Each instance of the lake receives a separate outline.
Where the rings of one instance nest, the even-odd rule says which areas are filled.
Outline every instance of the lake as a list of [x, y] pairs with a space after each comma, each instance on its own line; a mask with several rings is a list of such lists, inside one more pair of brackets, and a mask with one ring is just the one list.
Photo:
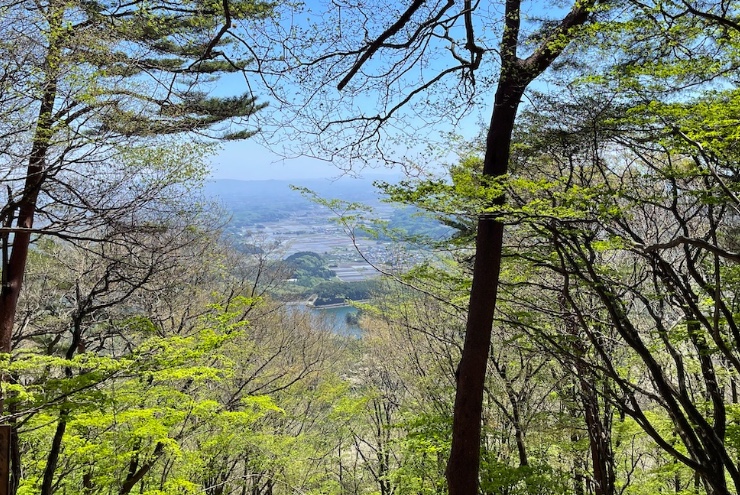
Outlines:
[[362, 330], [356, 324], [348, 323], [347, 319], [348, 315], [356, 315], [360, 312], [357, 308], [350, 306], [328, 307], [327, 308], [315, 307], [306, 307], [306, 309], [311, 311], [316, 314], [326, 318], [327, 322], [332, 326], [331, 330], [340, 335], [347, 336], [362, 337]]
[[303, 303], [288, 303], [287, 306], [293, 310], [307, 312], [324, 320], [329, 325], [327, 329], [339, 335], [346, 336], [350, 336], [359, 338], [363, 335], [361, 328], [355, 324], [349, 323], [347, 319], [348, 315], [356, 315], [360, 312], [357, 308], [350, 306], [333, 306], [324, 308], [320, 307], [309, 306]]

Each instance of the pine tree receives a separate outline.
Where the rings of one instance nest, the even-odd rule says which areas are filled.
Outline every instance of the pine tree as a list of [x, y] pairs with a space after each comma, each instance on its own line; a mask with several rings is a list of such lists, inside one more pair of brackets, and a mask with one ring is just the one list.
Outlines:
[[216, 97], [212, 93], [223, 77], [245, 79], [250, 61], [239, 55], [238, 23], [270, 14], [270, 5], [253, 0], [213, 1], [189, 0], [178, 2], [136, 0], [129, 2], [74, 0], [50, 0], [36, 3], [16, 2], [1, 6], [0, 39], [0, 114], [1, 178], [4, 197], [0, 206], [0, 242], [2, 275], [0, 297], [0, 352], [9, 354], [17, 307], [31, 242], [41, 233], [74, 240], [80, 238], [105, 240], [120, 231], [156, 227], [162, 211], [178, 209], [162, 195], [175, 196], [204, 171], [199, 165], [208, 145], [218, 140], [247, 138], [255, 131], [247, 125], [249, 117], [262, 106], [249, 91], [236, 94], [221, 89]]

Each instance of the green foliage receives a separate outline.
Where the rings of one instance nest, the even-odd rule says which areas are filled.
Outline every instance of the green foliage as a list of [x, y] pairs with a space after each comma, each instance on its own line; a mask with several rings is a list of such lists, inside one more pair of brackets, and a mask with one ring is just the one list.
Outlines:
[[406, 208], [394, 209], [388, 222], [387, 227], [390, 231], [400, 233], [403, 239], [411, 239], [416, 240], [417, 245], [424, 246], [419, 240], [430, 240], [438, 242], [442, 242], [448, 238], [452, 232], [451, 227], [446, 226], [433, 216], [414, 207], [404, 207]]
[[446, 489], [446, 482], [444, 476], [444, 470], [451, 439], [451, 418], [425, 414], [415, 415], [410, 414], [393, 427], [404, 432], [398, 441], [401, 459], [399, 467], [393, 472], [392, 477], [394, 484], [401, 493], [415, 493], [427, 495], [443, 493]]
[[482, 161], [479, 156], [470, 155], [462, 158], [457, 165], [450, 167], [450, 182], [439, 179], [415, 182], [403, 181], [397, 184], [380, 183], [376, 184], [388, 197], [389, 201], [409, 205], [429, 213], [452, 232], [450, 241], [462, 245], [469, 244], [473, 237], [477, 215], [484, 212], [496, 212], [500, 210], [499, 200], [503, 191], [501, 178], [493, 179], [482, 175]]
[[[303, 292], [317, 294], [316, 306], [365, 300], [362, 324], [370, 327], [361, 341], [348, 342], [313, 330], [308, 317], [283, 311], [265, 299], [259, 281], [242, 274], [225, 275], [233, 266], [216, 255], [211, 266], [172, 266], [172, 282], [157, 270], [182, 254], [176, 248], [154, 251], [151, 237], [133, 247], [124, 236], [100, 250], [90, 243], [80, 250], [100, 255], [92, 260], [68, 252], [63, 244], [42, 239], [30, 253], [29, 287], [15, 352], [0, 358], [5, 410], [19, 430], [24, 472], [19, 493], [39, 493], [55, 434], [62, 431], [54, 491], [125, 494], [136, 473], [139, 493], [395, 493], [442, 494], [450, 434], [451, 399], [463, 336], [478, 215], [492, 216], [506, 224], [505, 257], [485, 393], [480, 491], [487, 494], [563, 494], [590, 490], [596, 458], [615, 471], [615, 490], [623, 494], [724, 492], [709, 486], [735, 466], [740, 446], [740, 412], [737, 405], [738, 212], [738, 92], [729, 78], [739, 62], [734, 3], [714, 12], [712, 3], [668, 2], [632, 4], [619, 19], [600, 9], [598, 23], [580, 39], [597, 38], [605, 49], [619, 42], [615, 64], [555, 97], [531, 94], [532, 109], [522, 112], [509, 175], [494, 180], [483, 176], [481, 156], [467, 151], [446, 178], [379, 185], [392, 201], [405, 205], [384, 225], [371, 225], [370, 210], [355, 202], [316, 199], [321, 206], [331, 209], [351, 236], [392, 234], [453, 252], [414, 267], [378, 292], [379, 282], [339, 282], [320, 254], [301, 252], [284, 259]], [[245, 73], [251, 61], [234, 53], [234, 36], [220, 28], [229, 15], [234, 22], [270, 15], [271, 3], [211, 2], [55, 3], [17, 12], [36, 21], [42, 42], [30, 52], [29, 94], [62, 88], [49, 99], [61, 108], [40, 117], [36, 141], [62, 143], [47, 161], [82, 160], [98, 138], [112, 138], [89, 163], [112, 163], [134, 193], [194, 187], [203, 177], [203, 158], [211, 149], [165, 137], [192, 130], [222, 139], [245, 138], [251, 130], [238, 124], [260, 107], [251, 94], [214, 97], [208, 93], [220, 74]], [[141, 228], [156, 237], [178, 221], [145, 213]], [[243, 223], [286, 213], [272, 204], [262, 212], [238, 212]], [[101, 189], [101, 212], [119, 195], [113, 181]], [[69, 168], [60, 165], [47, 176], [64, 179]], [[156, 206], [178, 207], [176, 200], [157, 197]], [[117, 235], [127, 224], [103, 223]], [[74, 169], [84, 179], [106, 175]], [[418, 228], [419, 213], [432, 219]], [[7, 156], [26, 156], [11, 148]]]
[[291, 278], [296, 278], [299, 285], [310, 287], [314, 286], [321, 280], [328, 280], [336, 278], [336, 273], [332, 270], [328, 268], [327, 263], [319, 254], [311, 252], [298, 252], [286, 258], [284, 262], [291, 271]]
[[482, 463], [481, 489], [483, 493], [492, 494], [537, 494], [541, 495], [552, 494], [565, 494], [570, 493], [571, 488], [568, 484], [568, 480], [564, 473], [557, 473], [548, 465], [523, 466], [513, 467], [493, 460], [489, 461], [484, 459]]
[[[327, 477], [307, 458], [326, 456], [332, 437], [314, 436], [307, 410], [313, 415], [327, 411], [342, 387], [323, 383], [333, 375], [326, 367], [320, 381], [314, 369], [325, 366], [325, 356], [337, 350], [327, 334], [313, 331], [300, 316], [270, 306], [252, 289], [244, 295], [239, 285], [227, 286], [226, 296], [214, 290], [231, 277], [216, 266], [190, 272], [198, 280], [208, 280], [207, 285], [188, 286], [183, 280], [173, 281], [175, 293], [168, 293], [167, 308], [183, 312], [184, 320], [169, 327], [151, 298], [137, 299], [137, 292], [116, 300], [118, 285], [108, 285], [109, 292], [95, 291], [87, 304], [114, 300], [79, 322], [85, 343], [97, 340], [108, 345], [100, 349], [78, 348], [69, 357], [68, 320], [74, 316], [74, 294], [80, 294], [97, 272], [82, 270], [72, 285], [54, 283], [67, 277], [66, 266], [85, 267], [79, 252], [67, 244], [44, 241], [33, 253], [26, 304], [31, 314], [28, 325], [38, 334], [49, 332], [50, 338], [35, 337], [1, 363], [3, 373], [16, 379], [3, 383], [9, 406], [18, 419], [24, 470], [19, 493], [38, 493], [48, 468], [53, 438], [62, 431], [57, 468], [51, 472], [58, 490], [76, 491], [84, 485], [94, 492], [125, 492], [136, 475], [136, 490], [145, 493], [199, 493], [214, 486], [258, 487], [269, 479], [288, 487], [298, 479], [306, 479], [305, 491], [325, 483]], [[170, 282], [157, 276], [156, 292], [164, 297]], [[248, 323], [246, 316], [265, 308], [255, 324]], [[43, 301], [39, 315], [34, 312], [36, 297]], [[53, 318], [44, 314], [47, 310], [56, 312]]]
[[310, 290], [318, 296], [314, 304], [318, 306], [336, 304], [343, 304], [349, 301], [360, 301], [368, 299], [379, 289], [378, 281], [374, 280], [368, 280], [364, 281], [353, 281], [349, 282], [335, 281], [330, 281], [322, 282]]

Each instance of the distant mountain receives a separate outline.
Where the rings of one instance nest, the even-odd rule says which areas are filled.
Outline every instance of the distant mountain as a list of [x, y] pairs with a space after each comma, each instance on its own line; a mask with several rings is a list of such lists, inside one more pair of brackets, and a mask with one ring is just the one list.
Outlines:
[[205, 188], [206, 195], [213, 199], [222, 201], [228, 206], [239, 204], [244, 208], [248, 205], [260, 207], [266, 203], [274, 206], [285, 205], [306, 206], [309, 202], [300, 193], [291, 189], [291, 185], [310, 189], [322, 197], [328, 199], [339, 199], [370, 204], [376, 204], [380, 201], [377, 189], [373, 185], [373, 179], [340, 178], [336, 180], [319, 179], [269, 180], [250, 181], [222, 179], [207, 182]]
[[207, 197], [223, 205], [233, 216], [231, 224], [236, 228], [247, 225], [278, 221], [298, 211], [315, 209], [317, 206], [298, 191], [292, 190], [291, 186], [306, 187], [325, 199], [339, 199], [374, 206], [380, 204], [379, 192], [373, 185], [373, 179], [369, 178], [358, 179], [352, 178], [342, 178], [337, 180], [317, 179], [279, 180], [267, 180], [251, 181], [222, 179], [209, 181], [205, 184], [204, 192]]
[[[326, 219], [326, 226], [331, 224], [327, 211], [297, 191], [290, 189], [292, 185], [309, 189], [323, 199], [337, 199], [364, 204], [373, 208], [377, 218], [387, 219], [389, 228], [400, 230], [411, 236], [417, 235], [439, 240], [448, 238], [452, 229], [443, 225], [432, 216], [410, 206], [381, 204], [381, 198], [378, 189], [374, 187], [372, 178], [356, 179], [350, 177], [332, 181], [323, 179], [279, 180], [214, 180], [207, 183], [204, 192], [207, 197], [221, 204], [230, 215], [226, 231], [238, 234], [243, 229], [265, 229], [266, 224], [285, 221], [299, 214], [314, 222], [321, 218]], [[390, 181], [387, 176], [379, 180]], [[313, 228], [318, 224], [312, 223]]]

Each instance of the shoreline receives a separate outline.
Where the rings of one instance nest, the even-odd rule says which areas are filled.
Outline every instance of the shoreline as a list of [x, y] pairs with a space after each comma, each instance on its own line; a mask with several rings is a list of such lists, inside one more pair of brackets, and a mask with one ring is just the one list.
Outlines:
[[[304, 306], [308, 308], [319, 309], [331, 309], [347, 307], [353, 307], [352, 304], [346, 303], [338, 303], [322, 305], [315, 305], [309, 300], [305, 301], [296, 301], [286, 302], [285, 304], [289, 306]], [[369, 302], [369, 300], [360, 300], [356, 301], [351, 302], [364, 303]]]
[[[355, 307], [349, 303], [334, 303], [336, 304], [318, 305], [311, 304], [306, 306], [318, 309], [329, 309], [334, 308], [351, 307]], [[366, 300], [351, 301], [354, 303], [366, 303], [370, 301], [366, 299]]]

